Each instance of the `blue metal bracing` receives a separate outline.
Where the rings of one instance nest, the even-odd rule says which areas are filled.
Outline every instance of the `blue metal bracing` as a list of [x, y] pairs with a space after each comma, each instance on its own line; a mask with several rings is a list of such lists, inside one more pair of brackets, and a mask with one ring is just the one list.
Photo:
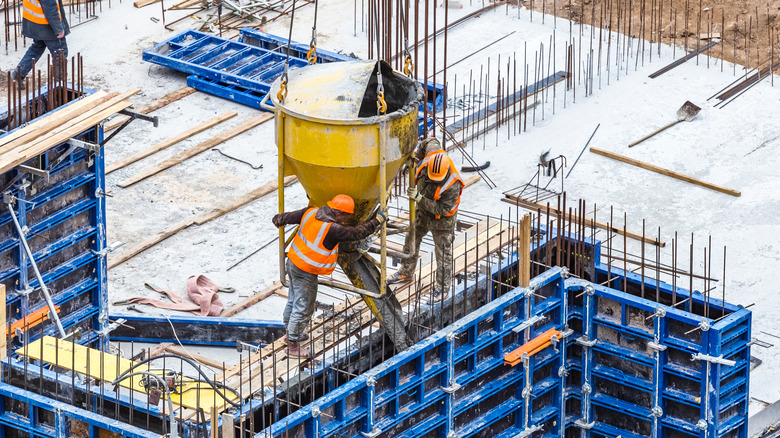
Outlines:
[[103, 436], [108, 432], [115, 436], [130, 438], [159, 438], [160, 435], [81, 409], [72, 406], [5, 383], [0, 382], [0, 436], [25, 436], [45, 438], [64, 438], [74, 436], [88, 436], [92, 438]]

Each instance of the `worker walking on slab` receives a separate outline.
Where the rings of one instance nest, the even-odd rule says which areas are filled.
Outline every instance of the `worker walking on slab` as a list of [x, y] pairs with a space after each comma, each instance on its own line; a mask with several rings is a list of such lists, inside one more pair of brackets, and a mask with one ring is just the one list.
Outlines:
[[452, 246], [459, 202], [464, 184], [452, 161], [437, 139], [431, 137], [423, 140], [417, 150], [416, 187], [408, 188], [408, 196], [417, 203], [414, 241], [407, 237], [403, 251], [414, 256], [404, 259], [400, 270], [388, 278], [388, 283], [399, 283], [413, 280], [414, 270], [417, 263], [419, 249], [423, 236], [430, 231], [434, 240], [437, 268], [434, 286], [434, 296], [440, 298], [449, 293], [452, 279]]
[[[68, 53], [67, 43], [65, 38], [70, 32], [69, 26], [65, 16], [65, 9], [61, 0], [23, 0], [23, 15], [22, 34], [26, 37], [31, 38], [33, 42], [15, 69], [11, 73], [12, 80], [18, 83], [20, 88], [24, 89], [23, 80], [31, 70], [35, 62], [40, 59], [47, 47], [55, 60], [58, 54], [63, 57], [67, 57]], [[58, 70], [56, 79], [60, 79]]]
[[360, 225], [354, 227], [343, 225], [354, 211], [354, 200], [348, 195], [340, 194], [327, 202], [327, 206], [319, 208], [311, 207], [275, 215], [272, 219], [273, 224], [278, 227], [286, 225], [300, 225], [287, 253], [286, 269], [289, 276], [288, 300], [283, 315], [284, 322], [287, 327], [286, 339], [289, 356], [310, 356], [309, 348], [302, 348], [301, 343], [309, 338], [304, 332], [315, 309], [319, 275], [331, 275], [337, 264], [339, 243], [364, 239], [376, 231], [386, 219], [386, 213], [380, 210], [376, 217]]

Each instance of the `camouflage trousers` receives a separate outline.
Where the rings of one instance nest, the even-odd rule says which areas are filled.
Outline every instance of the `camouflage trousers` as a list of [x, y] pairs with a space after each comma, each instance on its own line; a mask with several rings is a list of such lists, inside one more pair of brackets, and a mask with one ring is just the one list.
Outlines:
[[437, 266], [434, 287], [435, 291], [444, 292], [449, 291], [452, 283], [452, 266], [453, 262], [452, 251], [454, 236], [454, 227], [455, 221], [448, 218], [440, 221], [418, 213], [415, 223], [415, 238], [413, 242], [408, 234], [404, 246], [404, 253], [413, 254], [411, 258], [403, 260], [400, 273], [407, 276], [414, 275], [418, 260], [420, 243], [425, 235], [430, 231], [434, 240], [436, 265]]

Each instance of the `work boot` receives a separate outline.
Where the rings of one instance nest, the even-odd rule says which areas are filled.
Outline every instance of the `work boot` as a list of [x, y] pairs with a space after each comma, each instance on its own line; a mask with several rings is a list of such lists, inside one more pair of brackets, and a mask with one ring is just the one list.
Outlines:
[[[303, 333], [301, 336], [300, 341], [303, 342], [308, 340], [309, 339], [309, 335], [307, 333]], [[283, 339], [285, 343], [289, 343], [288, 338], [288, 332], [286, 331], [284, 337], [283, 335]]]
[[11, 79], [16, 83], [18, 88], [21, 90], [25, 90], [26, 88], [24, 82], [24, 77], [20, 80], [18, 77], [17, 71], [13, 70], [12, 72], [11, 70]]
[[308, 347], [302, 347], [301, 344], [302, 341], [298, 341], [288, 340], [287, 345], [288, 356], [292, 357], [307, 358], [311, 357], [310, 351]]
[[414, 280], [414, 277], [405, 275], [399, 272], [396, 272], [390, 276], [386, 279], [387, 284], [391, 284], [402, 283], [410, 282]]

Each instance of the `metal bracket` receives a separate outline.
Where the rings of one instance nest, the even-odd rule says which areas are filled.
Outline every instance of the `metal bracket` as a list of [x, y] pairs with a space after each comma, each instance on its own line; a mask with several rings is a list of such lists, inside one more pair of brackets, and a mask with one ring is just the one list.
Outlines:
[[29, 166], [23, 165], [19, 165], [14, 168], [21, 172], [25, 172], [44, 178], [48, 182], [50, 175], [49, 170], [44, 170]]
[[661, 317], [665, 317], [666, 315], [666, 309], [663, 307], [660, 306], [655, 309], [654, 316]]
[[668, 347], [664, 345], [656, 343], [656, 342], [651, 341], [646, 345], [652, 349], [659, 351], [665, 351]]
[[119, 241], [108, 246], [102, 250], [100, 251], [90, 250], [92, 254], [93, 254], [101, 258], [105, 257], [110, 253], [114, 251], [120, 247], [124, 245], [124, 242]]
[[574, 422], [575, 426], [581, 429], [589, 430], [595, 427], [595, 421], [589, 422], [591, 423], [587, 423], [583, 422], [586, 421], [583, 419], [579, 419]]
[[450, 386], [446, 387], [440, 387], [441, 390], [449, 394], [452, 394], [461, 388], [461, 385], [455, 382], [452, 382]]
[[516, 327], [512, 329], [512, 332], [517, 333], [518, 333], [541, 321], [545, 320], [545, 317], [541, 315], [537, 315], [527, 320], [520, 324]]
[[651, 414], [649, 415], [658, 418], [662, 417], [664, 414], [663, 409], [659, 406], [655, 406], [651, 409]]
[[592, 340], [589, 340], [587, 336], [583, 335], [575, 340], [577, 343], [586, 347], [592, 347], [596, 344], [597, 340], [596, 339]]
[[707, 423], [705, 420], [701, 419], [697, 422], [696, 427], [701, 430], [706, 430], [707, 428]]
[[113, 195], [111, 193], [111, 191], [105, 192], [103, 189], [99, 188], [95, 190], [95, 196], [96, 198], [105, 197], [113, 197]]
[[512, 438], [525, 438], [530, 436], [534, 433], [542, 429], [541, 425], [535, 425], [525, 429], [521, 432], [513, 436]]
[[701, 320], [698, 325], [699, 328], [703, 331], [708, 331], [711, 327], [709, 321], [703, 320]]
[[574, 333], [574, 330], [570, 328], [565, 329], [560, 335], [561, 338], [564, 339], [568, 337]]
[[104, 337], [108, 336], [109, 333], [117, 328], [121, 325], [128, 321], [124, 318], [120, 318], [113, 322], [112, 322], [107, 326], [104, 329], [97, 331], [98, 334]]
[[101, 144], [92, 143], [81, 140], [76, 139], [72, 138], [67, 142], [73, 146], [80, 147], [90, 152], [96, 153], [100, 153]]
[[707, 362], [720, 364], [728, 366], [735, 366], [737, 361], [725, 359], [721, 356], [716, 357], [708, 355], [705, 355], [701, 353], [697, 353], [692, 355], [692, 360], [696, 360], [707, 361]]
[[378, 428], [374, 427], [371, 432], [361, 432], [361, 435], [366, 438], [374, 438], [378, 436], [382, 433], [382, 430]]
[[130, 117], [134, 119], [140, 119], [152, 123], [155, 128], [157, 128], [159, 124], [159, 120], [157, 116], [150, 116], [132, 111], [127, 109], [119, 111], [119, 113]]
[[752, 337], [750, 342], [746, 343], [747, 346], [756, 345], [760, 347], [767, 348], [774, 346], [774, 344], [771, 344], [767, 342], [761, 340], [755, 337]]

